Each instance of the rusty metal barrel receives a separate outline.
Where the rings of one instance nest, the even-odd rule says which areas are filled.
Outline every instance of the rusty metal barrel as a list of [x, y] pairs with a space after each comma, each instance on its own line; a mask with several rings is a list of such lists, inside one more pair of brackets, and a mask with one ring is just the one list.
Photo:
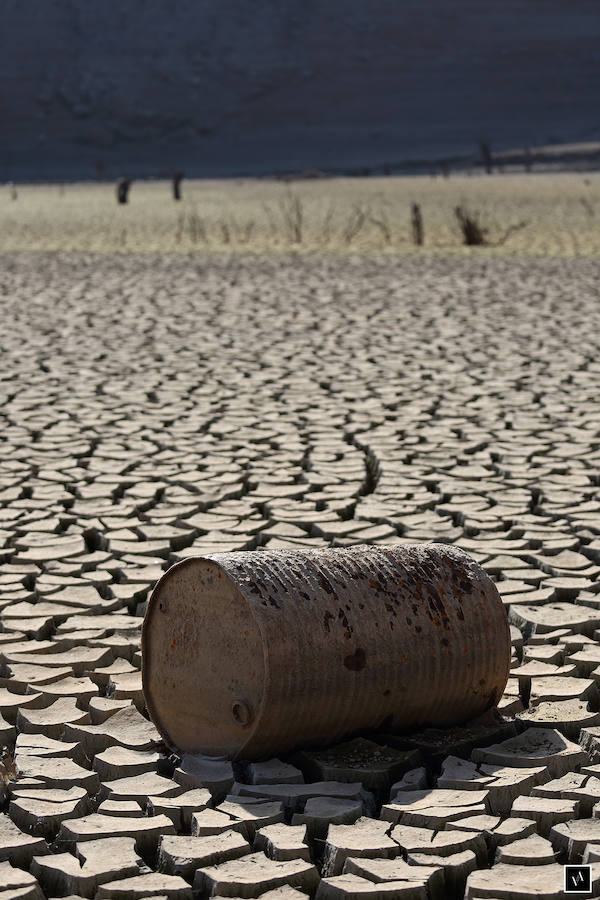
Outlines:
[[358, 546], [340, 549], [219, 553], [187, 559], [169, 569], [154, 588], [145, 617], [142, 636], [143, 684], [148, 713], [168, 745], [178, 750], [239, 759], [271, 757], [298, 746], [324, 746], [352, 734], [380, 729], [395, 733], [429, 725], [439, 727], [462, 723], [496, 705], [506, 685], [510, 663], [510, 636], [506, 613], [494, 583], [474, 560], [456, 547], [436, 543], [420, 545]]

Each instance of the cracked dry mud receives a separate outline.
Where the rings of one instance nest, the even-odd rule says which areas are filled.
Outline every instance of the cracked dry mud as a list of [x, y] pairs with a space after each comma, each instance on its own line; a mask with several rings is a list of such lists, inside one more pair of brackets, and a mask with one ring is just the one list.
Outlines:
[[[197, 897], [336, 898], [561, 898], [563, 862], [600, 860], [600, 450], [598, 262], [589, 260], [481, 258], [190, 258], [22, 254], [1, 259], [0, 486], [0, 740], [4, 748], [0, 822], [0, 900], [67, 896], [91, 898]], [[171, 755], [146, 715], [140, 675], [140, 629], [149, 591], [167, 567], [186, 556], [224, 550], [432, 541], [452, 542], [468, 551], [496, 581], [511, 623], [514, 662], [499, 712], [467, 726], [408, 735], [372, 735], [323, 751], [246, 764]], [[593, 890], [600, 895], [598, 863]]]

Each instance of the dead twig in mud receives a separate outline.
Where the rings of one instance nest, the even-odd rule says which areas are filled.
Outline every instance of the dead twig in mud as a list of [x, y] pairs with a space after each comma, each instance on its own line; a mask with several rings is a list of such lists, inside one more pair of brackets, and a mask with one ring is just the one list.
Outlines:
[[290, 190], [279, 200], [279, 207], [287, 234], [288, 241], [291, 243], [302, 243], [302, 237], [304, 218], [304, 212], [301, 198]]
[[122, 178], [118, 181], [116, 190], [117, 194], [117, 202], [120, 204], [124, 204], [128, 203], [129, 191], [133, 180], [126, 178]]
[[271, 237], [276, 237], [278, 231], [277, 222], [273, 211], [269, 205], [264, 201], [261, 206], [265, 214]]
[[178, 202], [181, 198], [181, 183], [184, 176], [182, 172], [178, 172], [173, 175], [172, 184], [173, 198]]
[[327, 209], [321, 226], [321, 243], [328, 244], [332, 235], [332, 228], [335, 211], [333, 204], [330, 204]]
[[350, 244], [356, 238], [363, 228], [367, 220], [369, 213], [369, 209], [357, 204], [353, 207], [343, 232], [343, 239], [346, 244]]
[[411, 210], [411, 224], [413, 243], [418, 246], [422, 246], [424, 242], [424, 237], [423, 220], [419, 203], [412, 203]]
[[526, 227], [529, 223], [527, 221], [523, 221], [510, 226], [509, 227], [501, 238], [494, 242], [489, 245], [493, 246], [500, 246], [505, 243], [510, 236]]
[[389, 246], [392, 238], [390, 225], [385, 212], [380, 211], [378, 215], [368, 214], [368, 221], [381, 231], [383, 237], [384, 243]]
[[493, 159], [490, 142], [485, 139], [480, 139], [479, 144], [479, 148], [482, 162], [487, 174], [492, 174], [493, 170]]

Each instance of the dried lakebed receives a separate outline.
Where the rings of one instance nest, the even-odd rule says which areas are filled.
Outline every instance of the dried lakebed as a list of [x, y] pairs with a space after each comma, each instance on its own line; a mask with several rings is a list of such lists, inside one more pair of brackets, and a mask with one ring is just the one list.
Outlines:
[[[594, 862], [595, 892], [600, 892], [600, 546], [599, 263], [593, 260], [455, 258], [219, 258], [19, 254], [1, 259], [0, 484], [0, 738], [4, 748], [0, 825], [0, 898], [288, 897], [349, 898], [561, 898], [564, 862]], [[186, 556], [222, 550], [340, 546], [434, 540], [465, 548], [496, 581], [511, 623], [514, 662], [499, 712], [464, 727], [403, 736], [369, 735], [330, 749], [248, 764], [172, 755], [146, 716], [140, 674], [140, 628], [149, 591], [166, 568]]]

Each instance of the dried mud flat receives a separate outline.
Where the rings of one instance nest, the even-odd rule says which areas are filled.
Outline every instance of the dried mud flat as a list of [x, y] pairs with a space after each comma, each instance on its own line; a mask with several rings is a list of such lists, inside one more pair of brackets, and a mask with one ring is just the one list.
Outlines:
[[[600, 860], [600, 452], [598, 260], [449, 257], [206, 257], [21, 253], [1, 257], [0, 488], [0, 739], [5, 748], [0, 834], [0, 898], [194, 896], [363, 898], [551, 898], [563, 896], [563, 862]], [[140, 673], [140, 626], [149, 590], [163, 571], [186, 555], [233, 549], [314, 547], [429, 540], [463, 546], [496, 579], [512, 625], [514, 660], [498, 717], [456, 729], [402, 737], [372, 736], [331, 750], [247, 765], [171, 756], [145, 715]], [[595, 864], [595, 895], [600, 894], [600, 865]]]

